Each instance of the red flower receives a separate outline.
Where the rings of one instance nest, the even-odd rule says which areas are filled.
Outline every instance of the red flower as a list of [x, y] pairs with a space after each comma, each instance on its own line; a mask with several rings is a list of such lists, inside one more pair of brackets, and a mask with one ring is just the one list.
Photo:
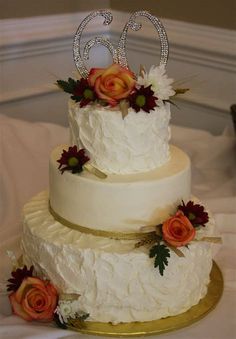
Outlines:
[[151, 85], [147, 87], [144, 87], [143, 84], [140, 88], [135, 90], [134, 93], [131, 94], [128, 99], [131, 107], [137, 112], [139, 112], [141, 109], [148, 113], [152, 110], [157, 106], [156, 101], [158, 98], [154, 96], [154, 92], [151, 89]]
[[86, 162], [90, 160], [89, 158], [85, 153], [85, 149], [80, 149], [78, 152], [77, 147], [76, 145], [72, 147], [69, 147], [68, 151], [64, 150], [61, 156], [61, 158], [56, 161], [60, 164], [58, 168], [59, 168], [62, 174], [67, 170], [71, 170], [73, 174], [74, 173], [79, 173], [83, 170], [83, 166]]
[[185, 203], [183, 201], [181, 206], [180, 204], [178, 207], [179, 211], [180, 209], [184, 214], [190, 221], [194, 227], [203, 226], [209, 221], [209, 217], [207, 212], [204, 210], [204, 206], [202, 206], [199, 204], [194, 204], [194, 202], [193, 201], [189, 201], [185, 206]]
[[17, 290], [20, 286], [23, 280], [28, 277], [32, 277], [33, 270], [33, 266], [31, 266], [29, 270], [28, 270], [26, 265], [25, 264], [23, 268], [18, 268], [14, 271], [11, 273], [12, 277], [13, 278], [8, 279], [9, 284], [7, 284], [7, 291], [17, 291]]
[[79, 101], [80, 103], [80, 107], [84, 107], [85, 106], [91, 102], [95, 101], [97, 98], [96, 93], [93, 88], [93, 87], [90, 86], [87, 79], [82, 78], [82, 79], [77, 81], [72, 94], [73, 94], [71, 98], [76, 101]]

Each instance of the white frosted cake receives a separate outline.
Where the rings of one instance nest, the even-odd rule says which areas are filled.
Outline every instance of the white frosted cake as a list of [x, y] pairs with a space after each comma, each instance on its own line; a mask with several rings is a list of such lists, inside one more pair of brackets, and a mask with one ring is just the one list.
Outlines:
[[[142, 70], [139, 76], [135, 77], [125, 64], [115, 63], [106, 69], [91, 69], [88, 75], [82, 67], [82, 79], [76, 80], [58, 81], [59, 86], [72, 95], [69, 104], [69, 125], [71, 138], [70, 145], [61, 145], [52, 151], [49, 163], [50, 180], [49, 190], [40, 193], [25, 205], [23, 212], [23, 229], [22, 246], [25, 264], [34, 266], [35, 271], [39, 277], [45, 277], [51, 281], [60, 295], [74, 295], [79, 311], [89, 315], [86, 321], [121, 323], [149, 321], [183, 313], [196, 304], [206, 295], [212, 264], [212, 245], [203, 239], [209, 239], [214, 233], [214, 222], [207, 212], [191, 194], [191, 178], [190, 159], [182, 150], [169, 144], [170, 99], [175, 93], [172, 87], [172, 80], [166, 77], [164, 65], [154, 67], [148, 72]], [[57, 312], [64, 323], [76, 313], [65, 316], [59, 303]]]
[[[143, 226], [158, 225], [175, 213], [177, 207], [181, 202], [190, 200], [190, 161], [187, 155], [177, 147], [168, 146], [168, 138], [163, 138], [163, 149], [168, 149], [168, 156], [162, 165], [153, 169], [150, 161], [150, 169], [143, 172], [138, 166], [134, 155], [136, 173], [126, 175], [127, 170], [123, 164], [124, 169], [122, 174], [108, 174], [105, 180], [85, 171], [77, 175], [67, 171], [62, 174], [58, 169], [58, 161], [63, 151], [69, 147], [63, 144], [52, 151], [50, 162], [50, 179], [49, 194], [45, 191], [33, 198], [24, 208], [24, 227], [22, 244], [24, 252], [24, 261], [29, 265], [33, 265], [39, 275], [48, 277], [56, 285], [60, 292], [80, 294], [79, 303], [82, 311], [89, 313], [88, 321], [110, 322], [114, 323], [152, 320], [182, 313], [197, 303], [206, 294], [212, 263], [211, 244], [204, 242], [192, 242], [187, 247], [180, 247], [185, 257], [180, 257], [171, 250], [169, 262], [162, 277], [153, 264], [153, 260], [149, 258], [148, 247], [142, 246], [135, 248], [138, 239], [137, 234]], [[95, 165], [98, 154], [105, 160], [109, 151], [115, 157], [120, 155], [112, 152], [114, 144], [106, 142], [106, 157], [102, 151], [101, 142], [107, 135], [103, 125], [109, 130], [109, 120], [113, 119], [113, 114], [119, 115], [115, 127], [122, 132], [127, 133], [122, 127], [124, 120], [120, 112], [110, 111], [105, 124], [103, 119], [96, 121], [96, 130], [100, 130], [99, 143], [99, 152], [95, 152], [91, 162]], [[79, 133], [76, 137], [84, 146], [86, 132], [92, 128], [88, 123], [91, 114], [93, 119], [97, 108], [90, 108], [86, 113], [87, 122], [78, 126]], [[153, 117], [143, 112], [135, 113], [128, 114], [130, 120], [134, 117], [133, 129], [128, 136], [132, 139], [132, 135], [137, 134], [144, 124], [139, 125], [135, 123], [137, 119], [149, 120]], [[211, 219], [203, 230], [199, 230], [199, 237], [213, 234], [214, 228], [213, 223]], [[81, 121], [79, 115], [85, 112], [77, 103], [73, 107], [76, 118], [73, 124]], [[120, 135], [119, 147], [127, 148], [128, 142], [122, 143], [124, 136]], [[128, 147], [130, 155], [127, 167], [132, 168], [132, 149]], [[108, 164], [102, 168], [107, 174], [113, 171]], [[168, 135], [168, 124], [163, 125], [163, 135]], [[109, 233], [105, 237], [99, 235], [102, 230]], [[124, 235], [124, 239], [114, 239], [118, 235]], [[145, 133], [145, 138], [149, 139], [149, 133]], [[159, 120], [155, 117], [158, 130]], [[159, 114], [158, 107], [153, 114]], [[169, 113], [169, 103], [165, 109]], [[155, 130], [155, 126], [152, 122], [152, 129]], [[143, 169], [144, 160], [140, 165]], [[80, 229], [75, 226], [85, 227]], [[116, 159], [117, 165], [120, 159]]]
[[[180, 248], [185, 257], [180, 257], [172, 251], [169, 262], [162, 277], [154, 266], [146, 247], [134, 248], [136, 240], [117, 240], [83, 233], [76, 230], [70, 229], [54, 219], [48, 210], [48, 192], [42, 192], [31, 200], [24, 208], [24, 222], [23, 247], [25, 254], [24, 260], [28, 265], [33, 264], [39, 275], [48, 277], [57, 287], [61, 293], [74, 293], [79, 294], [79, 308], [90, 315], [86, 321], [111, 322], [115, 324], [120, 322], [149, 321], [179, 314], [188, 310], [206, 295], [212, 263], [211, 245], [205, 242], [194, 242], [187, 248]], [[211, 235], [213, 225], [210, 220], [204, 234]]]

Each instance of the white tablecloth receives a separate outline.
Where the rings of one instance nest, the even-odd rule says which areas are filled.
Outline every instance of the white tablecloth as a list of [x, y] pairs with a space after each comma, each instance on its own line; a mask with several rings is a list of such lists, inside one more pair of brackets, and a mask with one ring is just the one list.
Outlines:
[[[225, 134], [218, 136], [212, 136], [209, 132], [180, 127], [172, 126], [172, 143], [180, 147], [188, 153], [192, 162], [192, 192], [211, 209], [214, 215], [218, 229], [223, 240], [223, 245], [219, 245], [219, 249], [216, 255], [215, 259], [223, 274], [225, 283], [223, 296], [216, 308], [203, 319], [189, 327], [169, 333], [153, 337], [171, 339], [187, 339], [191, 338], [206, 339], [231, 339], [236, 338], [236, 157], [235, 136]], [[0, 240], [0, 284], [4, 285], [10, 274], [11, 264], [6, 254], [6, 250], [14, 250], [17, 256], [20, 252], [19, 246], [21, 229], [21, 209], [24, 203], [33, 195], [48, 186], [48, 160], [51, 149], [57, 145], [68, 141], [68, 129], [59, 126], [43, 123], [31, 123], [13, 119], [0, 115], [0, 222], [1, 235]], [[0, 294], [0, 338], [72, 338], [79, 337], [94, 338], [96, 337], [82, 335], [66, 330], [62, 330], [48, 325], [36, 323], [27, 323], [18, 317], [12, 315], [6, 294]]]

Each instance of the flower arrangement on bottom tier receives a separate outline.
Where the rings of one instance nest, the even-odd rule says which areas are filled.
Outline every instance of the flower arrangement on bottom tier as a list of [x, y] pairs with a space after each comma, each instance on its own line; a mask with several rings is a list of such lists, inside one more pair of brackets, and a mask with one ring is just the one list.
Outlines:
[[32, 266], [28, 269], [26, 265], [19, 267], [12, 272], [12, 276], [8, 281], [7, 289], [10, 293], [9, 298], [12, 308], [13, 313], [28, 321], [34, 321], [49, 322], [54, 321], [60, 327], [66, 329], [67, 326], [80, 328], [84, 326], [84, 321], [90, 315], [80, 310], [79, 299], [79, 294], [59, 294], [55, 286], [51, 282], [46, 279], [42, 279], [34, 275], [34, 267]]

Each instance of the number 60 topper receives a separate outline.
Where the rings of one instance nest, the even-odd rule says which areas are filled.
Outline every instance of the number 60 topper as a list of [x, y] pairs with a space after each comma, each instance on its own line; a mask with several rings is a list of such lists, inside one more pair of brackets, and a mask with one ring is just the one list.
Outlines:
[[118, 64], [123, 67], [128, 68], [128, 65], [126, 51], [126, 42], [128, 30], [130, 27], [133, 31], [137, 31], [141, 29], [142, 25], [141, 23], [138, 23], [134, 20], [139, 16], [143, 16], [149, 19], [152, 23], [156, 29], [159, 35], [161, 51], [160, 52], [160, 65], [166, 65], [167, 63], [169, 51], [169, 46], [166, 32], [160, 20], [146, 11], [136, 11], [131, 15], [129, 20], [124, 27], [123, 31], [118, 42], [117, 48], [114, 47], [110, 40], [104, 37], [100, 36], [94, 38], [88, 41], [85, 45], [82, 58], [80, 51], [80, 42], [82, 33], [87, 24], [97, 16], [101, 16], [105, 19], [103, 23], [104, 25], [108, 25], [113, 21], [113, 17], [110, 11], [104, 10], [99, 10], [89, 14], [81, 23], [76, 32], [74, 39], [73, 48], [74, 60], [77, 68], [80, 74], [83, 78], [87, 78], [89, 73], [88, 69], [87, 69], [83, 60], [89, 60], [89, 52], [91, 48], [95, 45], [103, 45], [108, 49], [112, 56], [113, 62]]

